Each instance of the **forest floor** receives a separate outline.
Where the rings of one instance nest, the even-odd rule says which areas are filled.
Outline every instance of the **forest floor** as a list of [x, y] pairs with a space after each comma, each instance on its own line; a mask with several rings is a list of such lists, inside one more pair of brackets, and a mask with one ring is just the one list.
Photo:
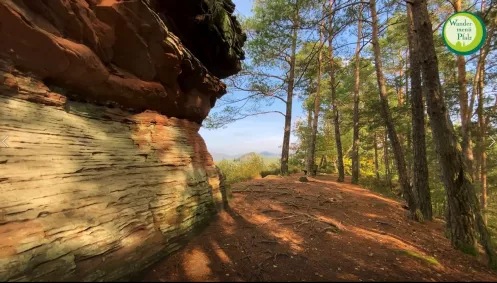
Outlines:
[[258, 179], [232, 185], [233, 197], [230, 203], [231, 208], [219, 214], [215, 221], [183, 249], [146, 270], [139, 279], [145, 281], [369, 281], [497, 281], [497, 274], [486, 267], [486, 260], [483, 254], [476, 258], [452, 249], [448, 240], [443, 233], [443, 222], [439, 220], [420, 224], [407, 219], [407, 211], [402, 208], [402, 203], [382, 196], [350, 183], [337, 183], [334, 176], [319, 176], [306, 183], [298, 182], [301, 174], [283, 178]]

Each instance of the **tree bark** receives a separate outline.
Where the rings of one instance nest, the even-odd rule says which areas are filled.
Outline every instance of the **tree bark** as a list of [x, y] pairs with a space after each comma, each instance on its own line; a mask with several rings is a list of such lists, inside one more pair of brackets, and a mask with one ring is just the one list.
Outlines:
[[319, 168], [323, 168], [323, 167], [325, 163], [325, 155], [322, 155], [320, 160], [319, 167]]
[[[475, 81], [473, 85], [477, 90], [479, 99], [478, 106], [478, 124], [479, 126], [477, 163], [475, 176], [477, 176], [481, 184], [481, 193], [480, 203], [485, 224], [487, 224], [487, 215], [486, 211], [488, 203], [487, 190], [488, 190], [486, 166], [487, 166], [486, 143], [487, 126], [489, 122], [488, 117], [485, 117], [483, 109], [484, 102], [485, 68], [486, 58], [488, 54], [495, 30], [495, 26], [492, 26], [489, 30], [487, 36], [487, 40], [480, 52], [479, 60], [476, 69], [478, 73], [475, 77]], [[483, 10], [483, 3], [482, 8]]]
[[[332, 15], [329, 18], [329, 32], [328, 37], [329, 45], [330, 73], [331, 95], [331, 106], [333, 114], [333, 121], [334, 125], [335, 139], [337, 154], [338, 177], [337, 182], [343, 182], [345, 175], [343, 157], [343, 153], [341, 139], [339, 118], [339, 114], [338, 107], [336, 103], [336, 95], [335, 74], [335, 70], [333, 54], [333, 47], [332, 43], [333, 39], [333, 24]], [[333, 13], [333, 8], [334, 0], [330, 0], [330, 15], [334, 14]]]
[[[308, 110], [307, 121], [307, 131], [306, 133], [307, 137], [310, 137], [312, 132], [313, 112], [313, 111], [311, 107], [310, 106]], [[311, 143], [307, 142], [307, 147], [305, 147], [306, 160], [305, 161], [306, 171], [308, 168], [308, 158], [310, 150], [310, 144]]]
[[[321, 68], [322, 60], [322, 54], [321, 49], [319, 49], [318, 58], [318, 65], [317, 80], [316, 95], [314, 101], [314, 113], [310, 143], [309, 147], [310, 151], [308, 155], [307, 170], [309, 176], [316, 176], [316, 171], [314, 170], [315, 160], [315, 156], [316, 140], [318, 123], [321, 101], [320, 95], [321, 83], [321, 76], [322, 72]], [[319, 41], [321, 47], [322, 45], [323, 37], [322, 28], [323, 24], [321, 21], [319, 29], [320, 40]]]
[[358, 184], [360, 171], [359, 146], [359, 106], [360, 98], [359, 94], [360, 88], [360, 52], [361, 48], [362, 26], [362, 3], [359, 8], [358, 19], [358, 23], [357, 42], [355, 54], [355, 75], [354, 98], [353, 123], [353, 137], [352, 160], [352, 184]]
[[375, 65], [381, 105], [381, 113], [388, 131], [388, 135], [391, 142], [399, 176], [399, 182], [402, 188], [404, 197], [409, 207], [410, 215], [411, 218], [417, 220], [422, 221], [420, 213], [417, 213], [417, 204], [411, 188], [406, 166], [404, 153], [396, 132], [395, 128], [389, 108], [388, 102], [386, 85], [382, 65], [381, 52], [378, 37], [378, 23], [376, 7], [376, 0], [371, 0], [370, 5], [372, 20], [372, 26], [373, 30], [372, 37], [372, 41], [375, 60]]
[[481, 242], [493, 267], [495, 260], [494, 253], [487, 228], [481, 215], [479, 203], [476, 196], [472, 182], [464, 163], [464, 156], [457, 139], [444, 99], [439, 76], [437, 56], [435, 49], [431, 24], [427, 6], [426, 0], [413, 0], [412, 5], [413, 18], [419, 46], [423, 46], [423, 52], [420, 52], [420, 60], [423, 74], [422, 79], [427, 102], [433, 137], [442, 173], [447, 195], [449, 232], [452, 245], [466, 253], [477, 254], [476, 234], [475, 227], [479, 230]]
[[374, 153], [375, 171], [376, 179], [379, 180], [380, 180], [379, 168], [378, 155], [378, 150], [377, 139], [376, 130], [374, 133], [373, 147], [374, 145]]
[[[412, 132], [412, 125], [408, 123], [407, 128], [407, 140], [406, 157], [408, 176], [413, 179], [413, 165]], [[405, 74], [405, 90], [406, 100], [410, 101], [411, 97], [409, 95], [409, 82], [410, 72], [406, 71]], [[406, 53], [407, 60], [406, 58], [406, 64], [404, 69], [409, 70], [410, 59], [409, 50], [409, 46]]]
[[282, 175], [288, 175], [288, 168], [289, 150], [291, 129], [292, 109], [292, 104], [294, 88], [295, 72], [296, 53], [297, 37], [297, 27], [294, 25], [292, 33], [292, 45], [290, 63], [289, 78], [288, 82], [287, 95], [286, 105], [285, 122], [284, 135], [282, 147], [281, 166], [280, 170]]
[[[473, 153], [470, 126], [471, 128], [471, 115], [472, 109], [469, 109], [468, 102], [467, 84], [466, 71], [466, 64], [464, 56], [460, 55], [457, 55], [458, 82], [459, 98], [460, 109], [461, 123], [462, 147], [464, 155], [465, 163], [469, 174], [474, 178], [473, 169], [473, 164], [474, 160]], [[454, 6], [456, 12], [462, 12], [462, 7], [461, 0], [455, 0]]]
[[385, 175], [385, 180], [390, 189], [392, 185], [392, 184], [390, 168], [389, 154], [388, 147], [388, 131], [385, 126], [384, 136], [384, 140], [383, 144], [384, 150], [384, 155]]
[[414, 30], [414, 26], [412, 20], [412, 14], [411, 7], [409, 4], [407, 8], [408, 18], [408, 35], [410, 59], [411, 94], [412, 128], [413, 152], [414, 165], [413, 176], [413, 188], [418, 198], [419, 207], [425, 220], [432, 220], [432, 206], [428, 178], [428, 169], [426, 151], [425, 132], [424, 109], [421, 80], [421, 72], [419, 58], [419, 48]]
[[487, 224], [487, 217], [486, 213], [487, 203], [487, 174], [486, 170], [487, 162], [487, 156], [485, 148], [486, 144], [486, 138], [487, 126], [486, 119], [483, 108], [484, 108], [483, 80], [484, 76], [484, 71], [483, 67], [480, 71], [480, 80], [478, 90], [479, 101], [478, 104], [478, 115], [480, 142], [480, 148], [481, 152], [480, 159], [480, 173], [481, 193], [481, 197], [480, 201], [482, 210], [482, 213], [485, 224]]

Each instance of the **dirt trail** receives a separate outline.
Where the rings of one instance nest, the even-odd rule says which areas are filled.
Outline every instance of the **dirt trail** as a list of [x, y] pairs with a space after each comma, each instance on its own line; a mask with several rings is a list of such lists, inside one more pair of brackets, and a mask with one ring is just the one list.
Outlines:
[[349, 183], [336, 183], [332, 176], [319, 176], [307, 183], [298, 182], [298, 175], [284, 178], [254, 180], [237, 184], [232, 187], [234, 197], [229, 210], [220, 214], [217, 220], [179, 252], [151, 267], [141, 275], [139, 280], [150, 281], [391, 281], [497, 281], [497, 274], [486, 268], [484, 255], [476, 258], [451, 249], [449, 241], [443, 236], [443, 225], [440, 220], [421, 224], [406, 219], [407, 213], [397, 201], [391, 200]]

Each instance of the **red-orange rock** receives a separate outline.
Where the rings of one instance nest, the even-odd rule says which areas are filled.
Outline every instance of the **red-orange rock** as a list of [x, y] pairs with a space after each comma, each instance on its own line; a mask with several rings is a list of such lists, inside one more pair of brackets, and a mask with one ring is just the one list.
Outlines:
[[[198, 131], [202, 122], [216, 102], [226, 91], [226, 86], [199, 61], [166, 26], [153, 7], [148, 6], [155, 0], [0, 0], [0, 139], [8, 135], [7, 147], [0, 143], [0, 281], [111, 281], [126, 278], [180, 248], [198, 229], [203, 227], [224, 205], [229, 194]], [[217, 56], [221, 63], [216, 73], [234, 73], [241, 57], [213, 52], [208, 61]]]
[[52, 86], [64, 87], [80, 99], [102, 103], [110, 101], [118, 103], [123, 109], [134, 109], [135, 111], [154, 110], [170, 117], [182, 118], [201, 123], [215, 103], [226, 91], [224, 83], [210, 73], [198, 59], [184, 47], [179, 39], [169, 31], [157, 13], [142, 0], [118, 1], [85, 1], [81, 0], [65, 1], [60, 0], [40, 1], [5, 0], [0, 3], [0, 59], [11, 61], [18, 69], [32, 72]]

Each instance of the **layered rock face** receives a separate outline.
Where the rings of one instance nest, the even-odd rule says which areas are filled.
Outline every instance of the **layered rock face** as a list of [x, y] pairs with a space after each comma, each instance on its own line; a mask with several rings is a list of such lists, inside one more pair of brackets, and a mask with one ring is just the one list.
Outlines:
[[196, 48], [198, 42], [184, 35], [182, 26], [191, 23], [165, 15], [174, 9], [178, 14], [199, 16], [198, 9], [200, 1], [186, 0], [180, 5], [169, 5], [179, 1], [115, 0], [1, 0], [0, 5], [0, 140], [7, 136], [7, 146], [0, 144], [0, 281], [33, 281], [48, 280], [105, 281], [126, 278], [177, 249], [224, 206], [227, 194], [214, 164], [198, 131], [202, 122], [219, 97], [225, 94], [225, 85], [218, 79], [237, 72], [243, 57], [242, 45], [245, 39], [233, 14], [230, 0], [216, 0], [216, 18], [206, 20], [209, 27], [217, 27], [221, 19], [229, 20], [220, 28], [202, 30], [204, 34], [211, 31], [213, 35], [206, 48]]

